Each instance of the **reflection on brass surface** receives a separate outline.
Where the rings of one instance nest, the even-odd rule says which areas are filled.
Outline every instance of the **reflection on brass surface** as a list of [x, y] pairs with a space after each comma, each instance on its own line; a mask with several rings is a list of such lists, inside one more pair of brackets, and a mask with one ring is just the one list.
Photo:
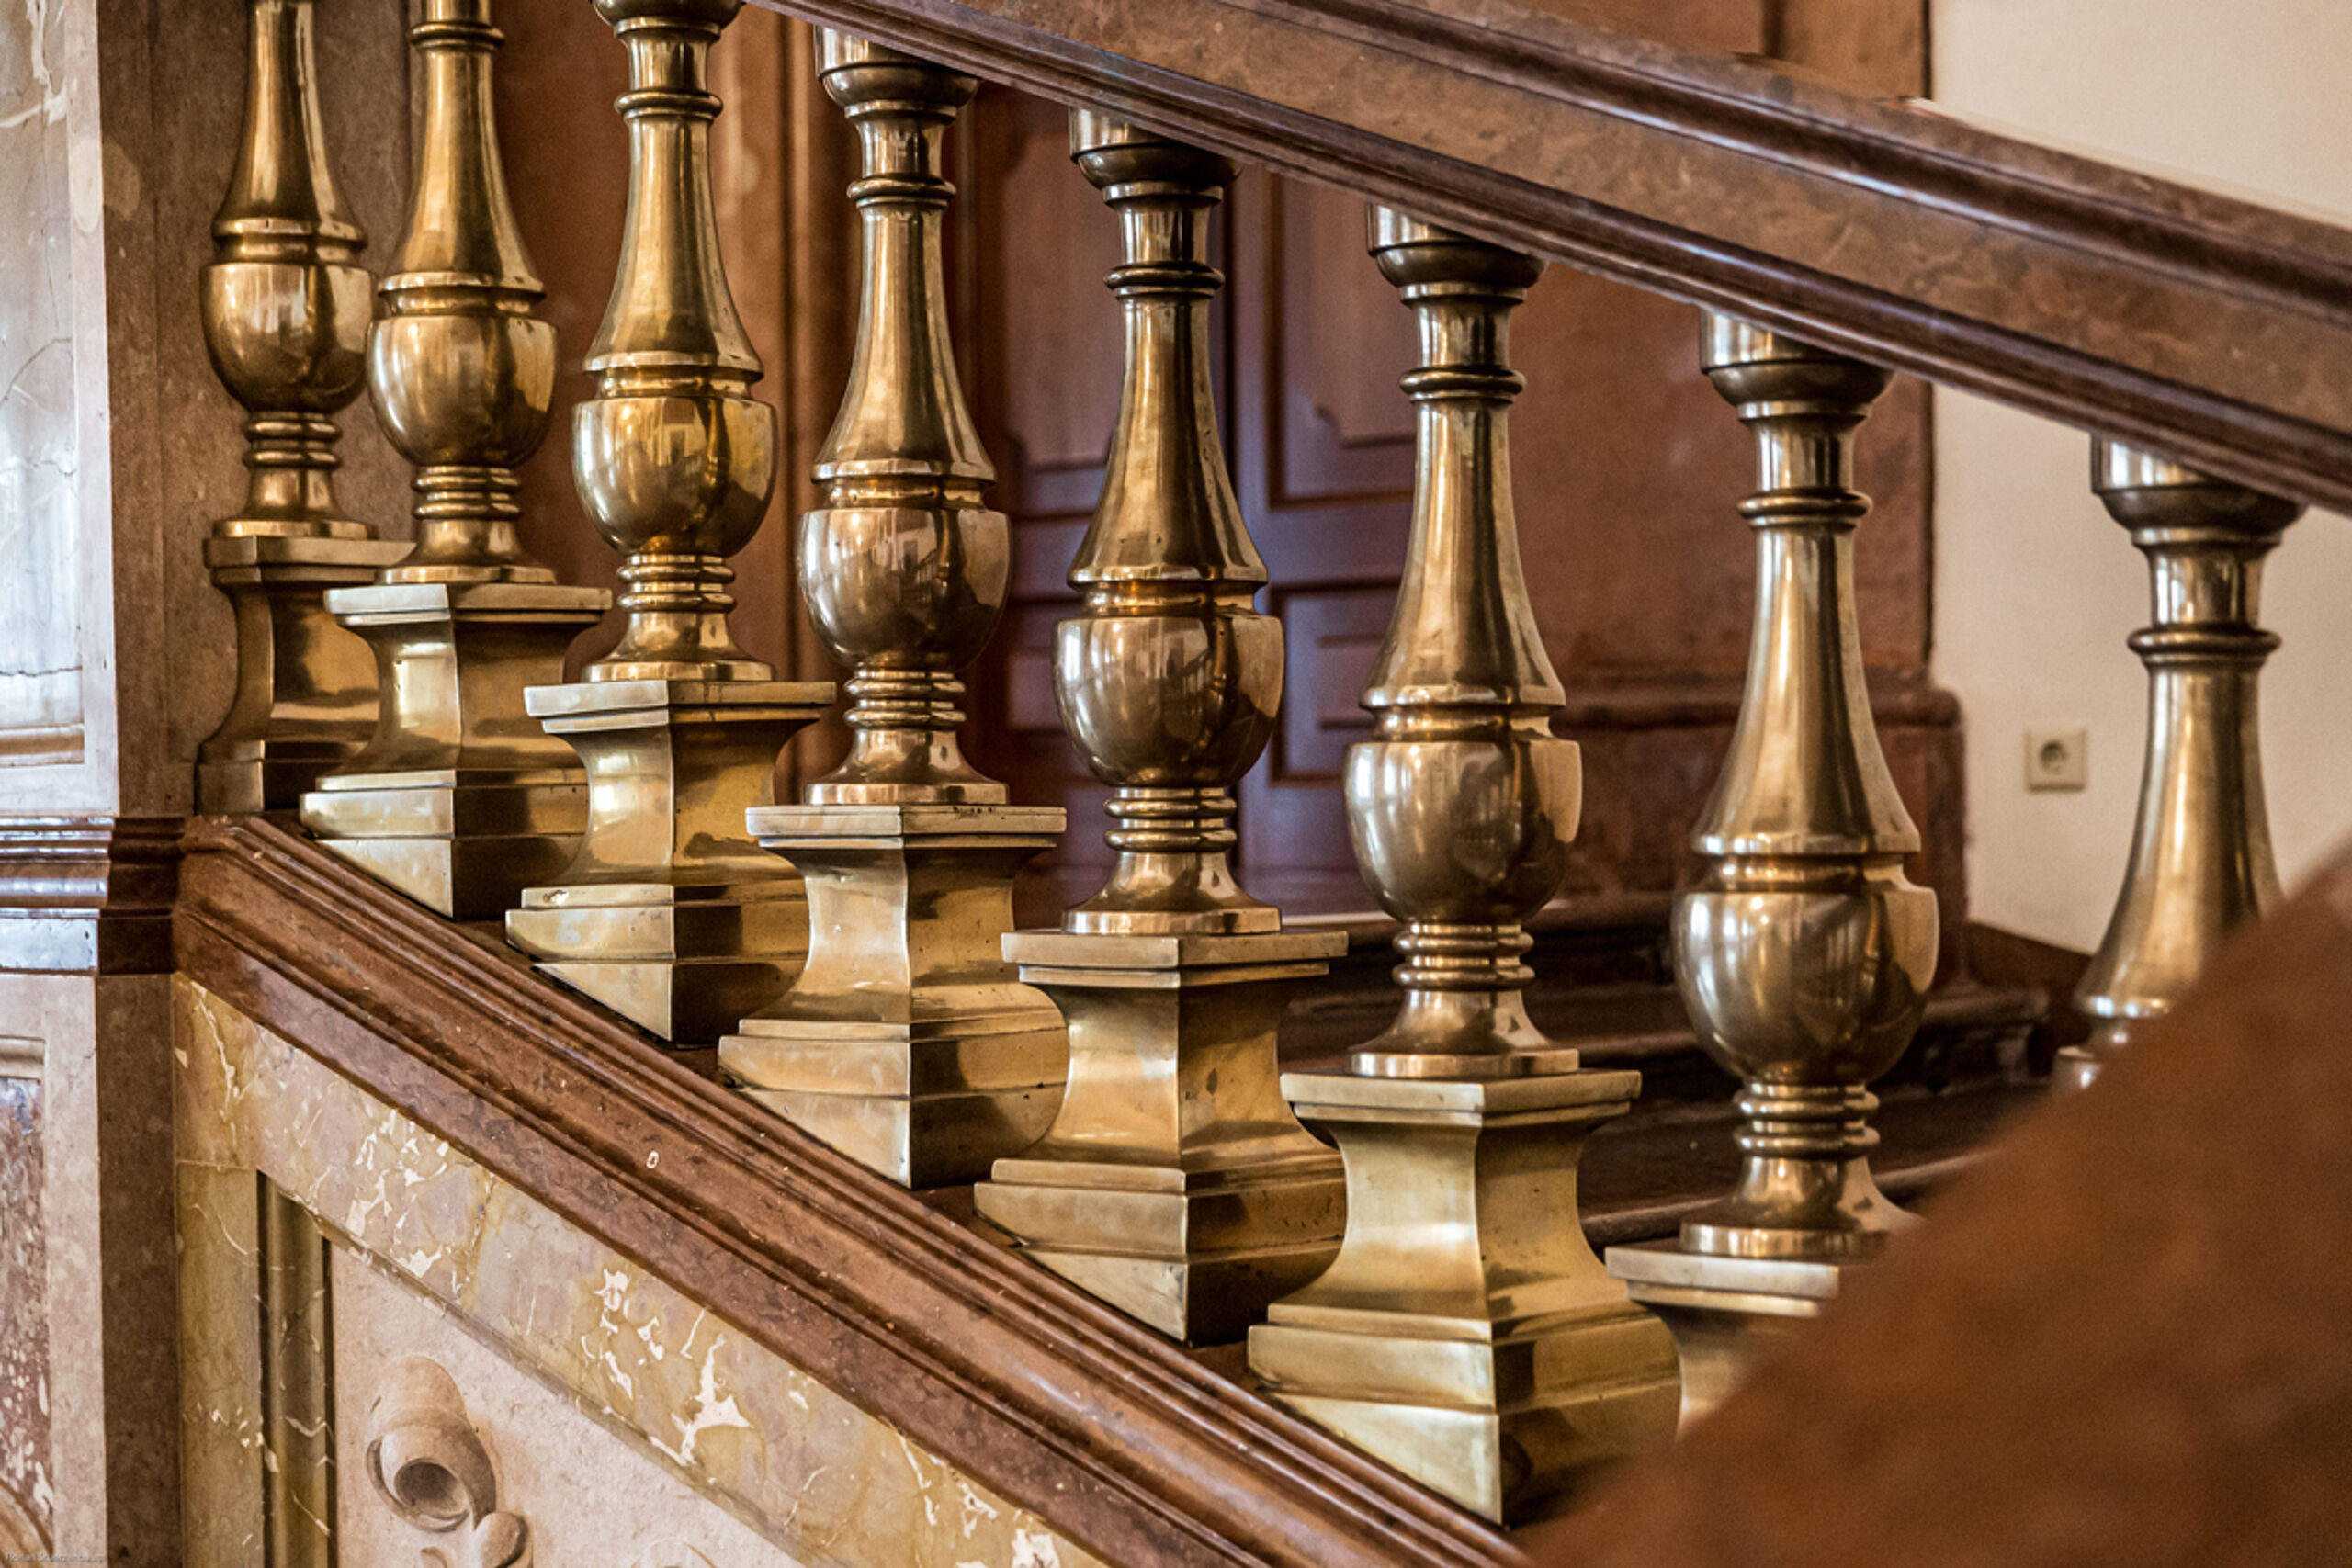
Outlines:
[[808, 910], [798, 873], [755, 844], [744, 830], [747, 811], [773, 804], [774, 761], [786, 739], [822, 715], [830, 685], [767, 682], [607, 681], [535, 688], [526, 694], [529, 710], [577, 750], [589, 774], [591, 817], [578, 852], [559, 883], [528, 889], [506, 919], [507, 940], [539, 961], [539, 970], [587, 994], [664, 1040], [707, 1045], [779, 997], [808, 949]]
[[[1870, 502], [1849, 486], [1853, 434], [1889, 378], [1884, 371], [1718, 315], [1704, 318], [1702, 367], [1758, 437], [1759, 489], [1740, 509], [1758, 531], [1758, 603], [1745, 694], [1723, 774], [1691, 843], [1707, 865], [1699, 887], [1677, 899], [1673, 934], [1679, 986], [1702, 1046], [1740, 1080], [1742, 1173], [1734, 1193], [1684, 1221], [1680, 1251], [1725, 1265], [1698, 1280], [1715, 1311], [1749, 1312], [1746, 1262], [1789, 1259], [1842, 1265], [1871, 1258], [1910, 1217], [1883, 1197], [1869, 1173], [1871, 1082], [1897, 1061], [1917, 1025], [1937, 955], [1935, 896], [1907, 883], [1901, 863], [1920, 842], [1886, 768], [1871, 716], [1855, 615], [1853, 532]], [[1612, 1250], [1611, 1265], [1645, 1302], [1654, 1288], [1632, 1249]]]
[[731, 298], [719, 251], [711, 185], [709, 132], [721, 103], [708, 89], [708, 51], [741, 7], [741, 0], [595, 0], [596, 9], [628, 47], [630, 88], [617, 102], [629, 131], [630, 182], [622, 254], [606, 313], [585, 363], [598, 389], [574, 410], [574, 481], [601, 536], [623, 555], [621, 606], [628, 615], [620, 643], [584, 672], [590, 681], [772, 681], [775, 671], [740, 649], [728, 624], [733, 572], [726, 564], [755, 534], [774, 489], [776, 415], [748, 390], [763, 371]]
[[961, 394], [947, 336], [941, 220], [954, 191], [941, 173], [945, 130], [978, 86], [973, 79], [834, 32], [822, 32], [821, 80], [858, 129], [864, 162], [850, 193], [861, 214], [865, 256], [856, 353], [842, 411], [814, 470], [829, 502], [800, 520], [801, 589], [828, 651], [848, 667], [854, 745], [842, 767], [808, 790], [808, 806], [754, 811], [750, 829], [806, 876], [812, 927], [808, 964], [786, 997], [720, 1043], [721, 1065], [748, 1093], [810, 1133], [906, 1185], [973, 1181], [1042, 1134], [1059, 1101], [1068, 1049], [1059, 1016], [1045, 995], [1018, 982], [1001, 945], [1012, 924], [1012, 882], [1022, 863], [1052, 846], [1066, 823], [1060, 809], [1009, 807], [1004, 787], [970, 769], [957, 749], [959, 671], [980, 653], [1002, 607], [1009, 561], [1006, 518], [981, 503], [992, 474]]
[[498, 919], [528, 886], [558, 874], [573, 854], [587, 816], [585, 776], [569, 747], [526, 714], [524, 689], [560, 680], [564, 649], [611, 601], [603, 590], [562, 587], [524, 554], [516, 531], [515, 469], [541, 443], [549, 416], [556, 354], [554, 329], [528, 313], [544, 293], [524, 250], [506, 194], [492, 108], [491, 63], [502, 37], [490, 24], [488, 0], [431, 0], [410, 39], [423, 63], [423, 136], [408, 232], [369, 337], [368, 378], [384, 429], [416, 469], [416, 546], [373, 587], [331, 591], [327, 608], [374, 647], [383, 702], [374, 739], [302, 801], [302, 821], [331, 847], [442, 914], [466, 919]]
[[1608, 1271], [1627, 1281], [1627, 1292], [1663, 1321], [1671, 1333], [1680, 1377], [1679, 1425], [1686, 1426], [1715, 1409], [1744, 1380], [1747, 1371], [1801, 1324], [1815, 1318], [1839, 1290], [1846, 1266], [1837, 1262], [1702, 1256], [1684, 1251], [1673, 1240], [1610, 1248]]
[[1389, 1031], [1349, 1054], [1350, 1074], [1288, 1074], [1282, 1089], [1300, 1118], [1336, 1138], [1346, 1166], [1348, 1228], [1336, 1262], [1250, 1331], [1250, 1365], [1273, 1396], [1490, 1519], [1517, 1518], [1604, 1463], [1672, 1430], [1677, 1368], [1669, 1334], [1609, 1278], [1583, 1238], [1576, 1201], [1577, 1162], [1590, 1128], [1624, 1111], [1640, 1086], [1634, 1072], [1578, 1072], [1577, 1052], [1543, 1037], [1526, 1015], [1523, 920], [1559, 888], [1580, 801], [1577, 749], [1548, 730], [1563, 694], [1536, 634], [1520, 565], [1510, 473], [1507, 412], [1523, 382], [1508, 366], [1509, 315], [1543, 271], [1538, 260], [1373, 208], [1372, 253], [1419, 320], [1422, 363], [1403, 382], [1417, 409], [1418, 479], [1406, 578], [1363, 703], [1378, 718], [1377, 739], [1350, 748], [1346, 775], [1350, 823], [1364, 879], [1403, 927], [1402, 1009]]
[[2149, 672], [2150, 704], [2141, 794], [2131, 859], [2111, 922], [2075, 993], [2075, 1005], [2098, 1022], [2088, 1043], [2061, 1052], [2054, 1077], [2063, 1087], [2085, 1088], [2143, 1022], [2161, 1015], [2187, 990], [2232, 930], [2272, 909], [2280, 897], [2262, 779], [2258, 719], [2258, 673], [2279, 639], [2258, 626], [2261, 563], [2301, 508], [2118, 444], [2094, 443], [2093, 487], [2149, 560], [2154, 623], [2129, 639]]
[[775, 754], [832, 699], [831, 683], [778, 682], [732, 639], [726, 558], [750, 542], [775, 484], [775, 414], [748, 392], [761, 370], [732, 302], [718, 254], [709, 169], [709, 126], [721, 106], [707, 87], [707, 54], [741, 0], [596, 0], [629, 52], [630, 89], [618, 102], [629, 131], [630, 181], [623, 254], [607, 312], [587, 363], [598, 390], [574, 412], [574, 479], [601, 535], [623, 553], [622, 640], [576, 684], [531, 688], [526, 707], [578, 751], [589, 777], [589, 821], [574, 859], [555, 884], [530, 888], [507, 918], [507, 937], [548, 972], [672, 1042], [707, 1044], [780, 995], [808, 948], [807, 910], [797, 873], [754, 845], [744, 828], [747, 809], [772, 805]]
[[1103, 891], [1067, 913], [1062, 931], [1013, 933], [1003, 949], [1062, 1010], [1071, 1041], [1068, 1093], [1047, 1136], [975, 1189], [979, 1211], [1022, 1240], [1030, 1256], [1162, 1331], [1195, 1344], [1237, 1337], [1272, 1300], [1311, 1279], [1334, 1254], [1343, 1204], [1339, 1160], [1291, 1116], [1279, 1091], [1273, 1037], [1294, 980], [1321, 972], [1345, 943], [1341, 934], [1283, 932], [1278, 911], [1243, 893], [1229, 870], [1234, 787], [1270, 738], [1283, 675], [1282, 626], [1250, 602], [1267, 577], [1227, 476], [1210, 392], [1208, 302], [1222, 278], [1206, 262], [1208, 215], [1235, 170], [1228, 161], [1087, 111], [1071, 117], [1071, 154], [1121, 218], [1125, 261], [1107, 280], [1123, 303], [1127, 365], [1103, 494], [1069, 578], [1086, 595], [1080, 614], [1057, 627], [1055, 688], [1078, 751], [1114, 793], [1108, 806], [1116, 864]]
[[1045, 994], [1018, 982], [1001, 948], [1012, 922], [1012, 882], [1021, 864], [1053, 846], [1064, 824], [1059, 809], [969, 805], [772, 807], [751, 814], [760, 842], [787, 854], [805, 879], [812, 935], [807, 964], [779, 1004], [747, 1019], [719, 1044], [721, 1066], [750, 1095], [824, 1141], [908, 1187], [930, 1187], [984, 1178], [998, 1156], [1024, 1148], [1046, 1131], [1060, 1100], [1068, 1052], [1061, 1018]]
[[345, 209], [326, 158], [316, 86], [312, 0], [250, 0], [251, 55], [243, 134], [229, 191], [214, 219], [215, 258], [203, 274], [203, 321], [214, 368], [244, 410], [248, 496], [241, 514], [216, 523], [204, 555], [214, 581], [231, 599], [238, 626], [238, 684], [229, 714], [198, 753], [198, 809], [221, 813], [291, 807], [324, 772], [360, 749], [376, 723], [375, 669], [366, 647], [330, 618], [322, 601], [327, 588], [365, 583], [407, 548], [338, 513], [332, 480], [340, 433], [333, 417], [359, 393], [372, 278], [355, 260], [365, 236]]
[[1490, 1520], [1517, 1520], [1611, 1462], [1671, 1434], [1675, 1423], [1678, 1363], [1669, 1332], [1601, 1269], [1577, 1221], [1577, 1166], [1589, 1132], [1626, 1111], [1640, 1083], [1634, 1072], [1571, 1072], [1448, 1080], [1331, 1074], [1285, 1075], [1282, 1089], [1304, 1121], [1337, 1138], [1347, 1167], [1347, 1237], [1336, 1262], [1308, 1287], [1277, 1303], [1250, 1335], [1250, 1366], [1274, 1397]]
[[1236, 170], [1230, 161], [1080, 110], [1071, 119], [1071, 154], [1121, 219], [1125, 261], [1106, 280], [1123, 304], [1125, 374], [1102, 494], [1068, 578], [1085, 597], [1079, 615], [1057, 625], [1054, 680], [1066, 727], [1081, 758], [1114, 792], [1107, 807], [1115, 866], [1104, 888], [1065, 916], [1066, 931], [1105, 935], [1277, 931], [1280, 912], [1242, 892], [1229, 868], [1235, 786], [1270, 739], [1284, 672], [1283, 626], [1251, 602], [1269, 576], [1244, 522], [1225, 466], [1211, 389], [1208, 303], [1224, 279], [1207, 262], [1209, 215]]
[[1345, 783], [1351, 837], [1366, 884], [1404, 927], [1397, 940], [1404, 1001], [1395, 1026], [1350, 1054], [1354, 1072], [1409, 1077], [1480, 1077], [1575, 1069], [1577, 1054], [1544, 1038], [1528, 1020], [1521, 993], [1533, 976], [1519, 960], [1532, 944], [1521, 923], [1560, 889], [1582, 802], [1578, 749], [1549, 730], [1565, 694], [1541, 644], [1521, 572], [1510, 473], [1508, 410], [1524, 380], [1508, 367], [1509, 316], [1542, 272], [1542, 262], [1373, 208], [1372, 254], [1419, 318], [1422, 362], [1402, 383], [1417, 407], [1417, 481], [1408, 558], [1391, 623], [1363, 701], [1377, 720], [1377, 739], [1348, 749]]
[[808, 805], [1003, 804], [1006, 789], [968, 767], [956, 742], [963, 685], [955, 676], [982, 652], [1003, 608], [1010, 561], [1007, 519], [983, 503], [983, 490], [994, 478], [962, 395], [948, 336], [942, 224], [955, 188], [942, 176], [945, 132], [978, 87], [975, 79], [831, 30], [820, 33], [820, 80], [859, 132], [862, 168], [848, 192], [860, 215], [864, 258], [855, 354], [842, 407], [813, 471], [828, 502], [801, 518], [797, 541], [800, 587], [827, 651], [854, 671], [846, 688], [854, 745], [840, 769], [808, 788]]

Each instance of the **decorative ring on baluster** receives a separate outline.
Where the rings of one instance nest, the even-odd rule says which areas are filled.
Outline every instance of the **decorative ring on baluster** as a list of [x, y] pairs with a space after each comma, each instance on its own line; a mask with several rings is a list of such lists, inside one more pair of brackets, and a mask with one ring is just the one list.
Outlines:
[[1106, 801], [1105, 811], [1117, 824], [1105, 834], [1111, 847], [1123, 851], [1177, 853], [1229, 849], [1238, 842], [1238, 834], [1229, 824], [1238, 810], [1238, 803], [1227, 789], [1127, 789]]
[[1880, 1102], [1868, 1089], [1849, 1085], [1781, 1085], [1749, 1082], [1735, 1096], [1734, 1106], [1746, 1122], [1736, 1134], [1736, 1145], [1747, 1155], [1764, 1158], [1837, 1159], [1865, 1154], [1879, 1143], [1879, 1134], [1867, 1122]]
[[1407, 959], [1391, 973], [1397, 984], [1408, 989], [1476, 992], [1520, 990], [1531, 985], [1534, 977], [1532, 969], [1515, 960], [1532, 949], [1534, 940], [1517, 925], [1446, 923], [1414, 920], [1394, 938], [1395, 949]]

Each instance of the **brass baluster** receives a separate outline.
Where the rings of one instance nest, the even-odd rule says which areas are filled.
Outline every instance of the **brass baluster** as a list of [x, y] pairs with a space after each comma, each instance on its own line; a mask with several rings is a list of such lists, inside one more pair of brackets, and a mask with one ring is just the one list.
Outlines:
[[744, 1091], [823, 1140], [910, 1187], [973, 1181], [1044, 1133], [1059, 1101], [1068, 1048], [1059, 1015], [1044, 994], [1018, 983], [1001, 946], [1012, 923], [1012, 882], [1021, 865], [1053, 844], [1066, 822], [1060, 808], [1009, 807], [1005, 787], [971, 769], [958, 750], [960, 671], [981, 652], [1003, 605], [1010, 562], [1007, 519], [982, 502], [992, 476], [956, 380], [946, 321], [942, 220], [954, 189], [941, 174], [946, 129], [978, 88], [975, 79], [833, 31], [820, 34], [820, 77], [859, 131], [863, 165], [850, 194], [860, 213], [865, 255], [856, 352], [842, 411], [814, 470], [828, 502], [801, 519], [797, 553], [803, 595], [830, 653], [849, 668], [853, 747], [841, 769], [808, 788], [806, 806], [754, 809], [749, 825], [763, 845], [786, 855], [806, 877], [813, 933], [807, 964], [786, 997], [720, 1043], [720, 1064]]
[[775, 413], [748, 391], [762, 371], [730, 297], [718, 246], [708, 154], [708, 127], [721, 107], [707, 86], [707, 54], [741, 0], [595, 0], [629, 52], [630, 88], [618, 102], [629, 130], [630, 183], [623, 253], [608, 310], [586, 364], [598, 388], [575, 412], [572, 460], [582, 501], [603, 536], [623, 553], [623, 637], [578, 683], [531, 689], [527, 709], [578, 750], [590, 779], [589, 822], [574, 860], [555, 884], [528, 889], [507, 919], [507, 936], [549, 973], [673, 1043], [708, 1043], [781, 994], [808, 948], [807, 908], [798, 874], [748, 837], [745, 811], [773, 804], [774, 765], [782, 745], [831, 700], [831, 683], [783, 682], [737, 645], [728, 624], [729, 558], [753, 536], [774, 488]]
[[1937, 959], [1935, 896], [1905, 880], [1902, 862], [1920, 842], [1885, 766], [1870, 709], [1855, 615], [1853, 533], [1870, 502], [1849, 487], [1853, 434], [1889, 378], [1884, 371], [1724, 317], [1707, 316], [1702, 366], [1758, 439], [1760, 489], [1739, 508], [1757, 529], [1759, 584], [1747, 686], [1725, 766], [1692, 842], [1707, 865], [1700, 886], [1677, 899], [1674, 938], [1678, 980], [1702, 1045], [1740, 1080], [1742, 1173], [1733, 1194], [1684, 1221], [1679, 1243], [1611, 1248], [1609, 1267], [1674, 1328], [1682, 1364], [1685, 1420], [1713, 1406], [1736, 1382], [1762, 1339], [1818, 1311], [1848, 1267], [1871, 1259], [1910, 1217], [1882, 1196], [1869, 1173], [1871, 1082], [1896, 1063], [1917, 1026]]
[[237, 625], [238, 682], [229, 714], [198, 750], [196, 801], [203, 812], [290, 809], [322, 774], [361, 749], [378, 717], [374, 662], [363, 642], [336, 626], [322, 602], [327, 588], [365, 583], [408, 547], [340, 514], [332, 484], [340, 434], [334, 417], [361, 389], [372, 277], [356, 260], [366, 238], [344, 206], [328, 163], [317, 95], [312, 0], [250, 0], [251, 50], [243, 128], [232, 184], [214, 220], [215, 258], [203, 273], [203, 322], [215, 372], [244, 410], [248, 495], [241, 514], [217, 522], [204, 549], [211, 579], [232, 602]]
[[1510, 475], [1508, 410], [1524, 383], [1509, 367], [1509, 318], [1542, 271], [1542, 262], [1374, 207], [1370, 249], [1420, 321], [1421, 363], [1402, 383], [1416, 405], [1418, 476], [1408, 558], [1396, 611], [1363, 701], [1377, 718], [1377, 739], [1350, 747], [1345, 781], [1351, 836], [1365, 881], [1400, 921], [1402, 1005], [1393, 1028], [1351, 1053], [1348, 1073], [1285, 1074], [1282, 1090], [1302, 1120], [1337, 1140], [1349, 1180], [1347, 1237], [1333, 1266], [1250, 1331], [1250, 1365], [1272, 1395], [1489, 1519], [1515, 1519], [1605, 1462], [1673, 1430], [1678, 1382], [1670, 1335], [1610, 1279], [1582, 1235], [1575, 1192], [1584, 1138], [1639, 1092], [1637, 1072], [1579, 1070], [1577, 1052], [1544, 1037], [1525, 1013], [1524, 921], [1561, 887], [1581, 801], [1578, 749], [1549, 729], [1564, 692], [1542, 647], [1521, 572]]
[[1283, 675], [1282, 626], [1251, 605], [1267, 575], [1242, 518], [1222, 458], [1210, 389], [1207, 304], [1223, 279], [1207, 262], [1208, 216], [1235, 171], [1227, 160], [1082, 109], [1072, 114], [1071, 154], [1121, 219], [1125, 258], [1108, 281], [1123, 303], [1127, 367], [1103, 495], [1069, 576], [1085, 604], [1057, 629], [1056, 689], [1076, 749], [1114, 790], [1109, 840], [1118, 858], [1104, 889], [1067, 914], [1060, 932], [1015, 932], [1004, 951], [1062, 1010], [1071, 1039], [1068, 1093], [1047, 1136], [975, 1189], [978, 1208], [1041, 1262], [1165, 1333], [1195, 1343], [1235, 1337], [1273, 1300], [1317, 1274], [1336, 1249], [1343, 1199], [1338, 1159], [1299, 1126], [1280, 1096], [1273, 1037], [1293, 980], [1320, 973], [1345, 944], [1340, 933], [1283, 931], [1279, 911], [1244, 894], [1228, 867], [1234, 787], [1270, 738]]
[[491, 24], [489, 0], [430, 0], [410, 39], [423, 65], [423, 134], [407, 234], [369, 338], [368, 381], [384, 429], [415, 470], [417, 543], [375, 586], [330, 591], [327, 608], [373, 646], [383, 700], [375, 739], [302, 801], [302, 821], [332, 848], [442, 914], [467, 920], [500, 918], [527, 886], [559, 875], [574, 852], [587, 817], [585, 776], [570, 747], [532, 722], [525, 711], [525, 689], [560, 681], [565, 647], [611, 603], [605, 590], [564, 587], [524, 553], [516, 530], [515, 468], [540, 446], [549, 418], [556, 362], [555, 331], [528, 313], [542, 295], [507, 198], [491, 96], [491, 65], [503, 37]]
[[2279, 639], [2258, 626], [2261, 563], [2302, 508], [2110, 441], [2094, 442], [2093, 488], [2149, 561], [2154, 623], [2129, 639], [2149, 672], [2150, 701], [2141, 794], [2129, 866], [2109, 926], [2075, 993], [2075, 1006], [2097, 1021], [2089, 1043], [2062, 1052], [2053, 1077], [2064, 1088], [2086, 1087], [2143, 1023], [2163, 1015], [2188, 988], [2231, 931], [2273, 908], [2280, 897], [2262, 778], [2258, 718], [2258, 674]]

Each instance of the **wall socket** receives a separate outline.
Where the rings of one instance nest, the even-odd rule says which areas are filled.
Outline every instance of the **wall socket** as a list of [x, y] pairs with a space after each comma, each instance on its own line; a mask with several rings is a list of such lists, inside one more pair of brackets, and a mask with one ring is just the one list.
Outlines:
[[2087, 786], [2087, 729], [2083, 728], [2058, 729], [2029, 729], [2025, 736], [2025, 785], [2030, 792], [2081, 792]]

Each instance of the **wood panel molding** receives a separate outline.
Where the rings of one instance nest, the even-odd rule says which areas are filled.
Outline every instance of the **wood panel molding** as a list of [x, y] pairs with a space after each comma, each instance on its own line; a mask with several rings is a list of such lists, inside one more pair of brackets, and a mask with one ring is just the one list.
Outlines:
[[1523, 1561], [1503, 1538], [1351, 1450], [1187, 1358], [1168, 1342], [929, 1209], [924, 1203], [758, 1110], [590, 1005], [550, 987], [502, 948], [471, 939], [266, 818], [198, 818], [188, 825], [174, 934], [180, 970], [384, 1100], [400, 1107], [587, 1230], [694, 1293], [785, 1357], [1109, 1560], [1143, 1568], [1208, 1563], [1385, 1568], [1401, 1560], [1498, 1568]]
[[171, 913], [177, 880], [180, 818], [54, 816], [0, 818], [0, 969], [118, 975], [167, 973], [171, 967]]
[[1567, 17], [1539, 0], [1163, 0], [1150, 6], [1106, 6], [1094, 0], [755, 0], [1057, 98], [1091, 102], [1282, 172], [1355, 190], [1471, 231], [2081, 426], [2154, 447], [2228, 478], [2324, 505], [2352, 506], [2352, 383], [2335, 372], [2352, 351], [2352, 231], [1992, 133], [1908, 102], [1867, 99], [1777, 64], [1681, 51]]

